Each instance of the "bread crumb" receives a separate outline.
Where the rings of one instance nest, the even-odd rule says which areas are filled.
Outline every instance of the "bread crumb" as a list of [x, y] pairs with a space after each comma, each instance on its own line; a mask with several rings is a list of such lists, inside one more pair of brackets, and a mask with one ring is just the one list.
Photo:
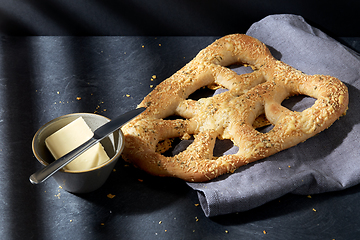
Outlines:
[[143, 182], [143, 179], [138, 179], [139, 182]]
[[225, 233], [229, 233], [229, 231], [227, 230], [225, 230]]
[[307, 198], [312, 198], [311, 195], [308, 195]]
[[159, 224], [163, 223], [161, 222], [163, 221], [159, 221]]
[[315, 208], [311, 209], [315, 212], [317, 211]]
[[263, 234], [267, 234], [268, 233], [264, 230], [263, 229]]
[[181, 140], [189, 140], [191, 137], [191, 135], [187, 133], [185, 133], [181, 138]]
[[200, 205], [198, 203], [193, 205], [197, 206], [196, 207]]
[[81, 97], [77, 97], [76, 100], [81, 100]]
[[128, 94], [125, 95], [126, 97], [130, 97], [130, 95]]
[[115, 197], [117, 195], [110, 194], [110, 193], [106, 196], [111, 199]]

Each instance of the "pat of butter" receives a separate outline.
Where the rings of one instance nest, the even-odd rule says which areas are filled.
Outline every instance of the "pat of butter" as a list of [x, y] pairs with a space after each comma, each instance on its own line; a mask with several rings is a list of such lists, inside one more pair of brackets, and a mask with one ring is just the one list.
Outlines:
[[[56, 160], [63, 156], [69, 152], [82, 144], [88, 140], [93, 136], [93, 133], [82, 117], [80, 117], [75, 120], [51, 135], [45, 139], [45, 143], [47, 147], [53, 156]], [[100, 142], [92, 147], [79, 156], [74, 160], [65, 166], [64, 169], [69, 170], [78, 171], [87, 170], [100, 165], [109, 160], [109, 158]]]

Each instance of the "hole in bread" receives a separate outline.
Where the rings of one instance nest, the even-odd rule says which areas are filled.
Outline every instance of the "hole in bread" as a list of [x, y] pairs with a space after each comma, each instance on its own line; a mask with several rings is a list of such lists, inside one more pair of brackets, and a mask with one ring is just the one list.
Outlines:
[[192, 143], [193, 143], [194, 139], [192, 136], [190, 139], [181, 140], [180, 138], [176, 139], [178, 140], [177, 144], [175, 144], [174, 143], [173, 148], [171, 152], [172, 156], [174, 156], [182, 152], [187, 149], [188, 146]]
[[187, 99], [195, 100], [196, 101], [202, 98], [212, 97], [214, 95], [216, 88], [215, 90], [215, 85], [208, 86], [210, 87], [205, 86], [197, 90], [191, 94], [189, 95]]
[[[227, 139], [222, 139], [222, 140], [217, 138], [213, 151], [213, 156], [216, 157], [220, 157], [224, 155], [230, 154], [232, 154], [227, 152], [232, 149], [234, 146], [233, 142], [231, 140]], [[232, 153], [236, 153], [238, 151], [236, 151]]]
[[266, 133], [272, 130], [274, 126], [271, 124], [269, 125], [267, 125], [262, 127], [256, 128], [257, 131], [262, 133]]
[[185, 136], [179, 137], [166, 139], [158, 142], [157, 146], [156, 147], [156, 152], [160, 153], [166, 157], [171, 157], [176, 155], [185, 150], [194, 140], [194, 139], [193, 135], [187, 134], [183, 135]]
[[162, 119], [165, 120], [178, 120], [179, 119], [183, 120], [187, 119], [183, 117], [178, 115], [171, 115], [165, 118]]
[[[241, 75], [248, 75], [257, 70], [255, 70], [250, 66], [246, 64], [242, 64], [240, 63], [238, 64], [233, 64], [226, 67], [227, 68], [236, 74], [240, 76]], [[228, 84], [227, 86], [225, 82], [224, 88], [226, 88], [230, 87]]]
[[253, 124], [254, 129], [262, 133], [266, 133], [270, 131], [273, 127], [273, 126], [267, 119], [265, 115], [266, 114], [260, 114], [255, 120]]
[[156, 152], [160, 153], [161, 154], [166, 157], [170, 157], [174, 156], [173, 153], [177, 145], [180, 144], [181, 140], [180, 138], [169, 138], [171, 139], [166, 139], [162, 141], [159, 142], [156, 147]]
[[253, 68], [246, 64], [233, 64], [226, 67], [228, 68], [240, 75], [243, 74], [251, 73], [254, 72]]
[[316, 100], [315, 98], [310, 97], [306, 95], [294, 95], [284, 100], [281, 105], [289, 109], [290, 110], [300, 112], [304, 111], [304, 110], [313, 106]]

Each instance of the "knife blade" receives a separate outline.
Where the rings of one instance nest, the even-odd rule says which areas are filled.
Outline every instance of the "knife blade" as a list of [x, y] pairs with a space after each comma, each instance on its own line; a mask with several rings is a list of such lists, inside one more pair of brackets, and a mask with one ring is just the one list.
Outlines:
[[147, 108], [137, 108], [119, 116], [105, 124], [101, 126], [95, 130], [93, 136], [87, 141], [81, 145], [58, 159], [50, 164], [31, 175], [29, 179], [32, 184], [38, 184], [43, 182], [72, 161], [87, 150], [115, 131], [128, 122], [143, 112]]

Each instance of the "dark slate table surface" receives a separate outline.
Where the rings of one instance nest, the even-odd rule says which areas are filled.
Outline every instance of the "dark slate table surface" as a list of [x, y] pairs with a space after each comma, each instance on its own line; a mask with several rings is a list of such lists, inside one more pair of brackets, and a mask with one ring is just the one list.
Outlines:
[[[250, 211], [209, 218], [205, 217], [198, 200], [196, 192], [179, 179], [161, 178], [150, 176], [120, 160], [103, 187], [92, 193], [77, 195], [65, 192], [52, 178], [40, 185], [32, 185], [27, 178], [41, 166], [32, 155], [31, 143], [34, 133], [45, 123], [61, 115], [78, 112], [93, 112], [112, 118], [133, 108], [152, 90], [151, 85], [155, 85], [170, 76], [188, 62], [203, 48], [214, 41], [217, 37], [1, 37], [0, 42], [0, 225], [0, 239], [184, 239], [357, 239], [360, 232], [360, 185], [342, 191], [309, 196], [287, 195]], [[359, 51], [360, 38], [342, 38], [349, 46]], [[116, 195], [109, 199], [108, 194]], [[157, 79], [151, 81], [153, 74]]]

